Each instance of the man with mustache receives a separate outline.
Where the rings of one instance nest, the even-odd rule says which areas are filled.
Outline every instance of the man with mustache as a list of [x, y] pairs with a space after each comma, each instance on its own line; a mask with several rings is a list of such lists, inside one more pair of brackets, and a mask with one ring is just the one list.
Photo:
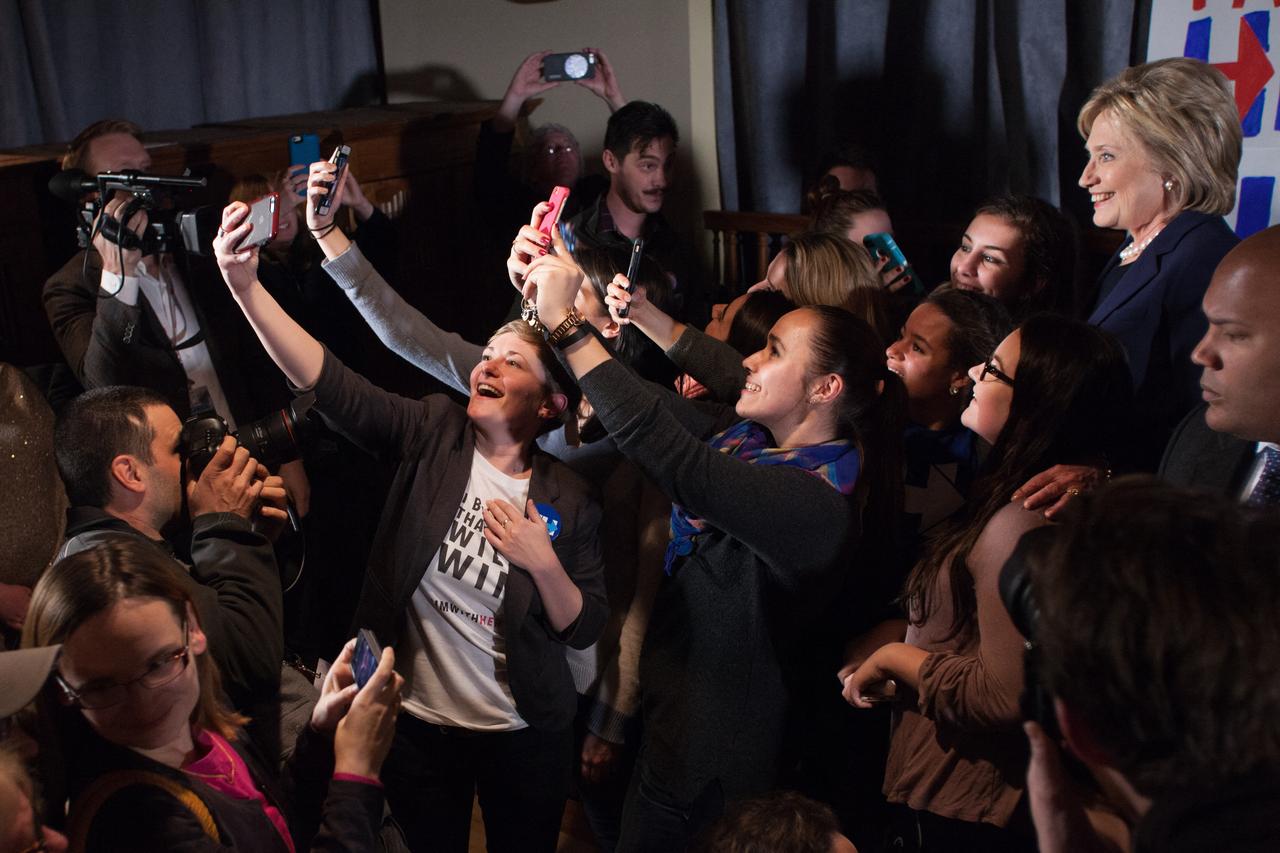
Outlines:
[[683, 315], [695, 307], [686, 270], [686, 248], [661, 213], [667, 191], [672, 183], [679, 134], [674, 120], [664, 108], [650, 102], [631, 101], [613, 113], [607, 124], [602, 159], [610, 180], [608, 192], [571, 219], [576, 239], [587, 244], [629, 250], [637, 237], [645, 240], [644, 254], [658, 261], [670, 276], [678, 314]]

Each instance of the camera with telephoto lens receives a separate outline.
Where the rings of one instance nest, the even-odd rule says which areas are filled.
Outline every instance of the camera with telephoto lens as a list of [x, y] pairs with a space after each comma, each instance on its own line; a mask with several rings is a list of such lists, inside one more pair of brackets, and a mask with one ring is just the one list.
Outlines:
[[299, 397], [291, 405], [244, 426], [237, 431], [231, 431], [223, 418], [210, 411], [194, 413], [183, 423], [180, 436], [180, 454], [187, 461], [190, 475], [194, 480], [199, 477], [227, 435], [232, 435], [240, 446], [247, 448], [253, 458], [270, 469], [300, 457], [307, 415], [314, 402], [314, 395], [309, 393]]
[[1037, 722], [1053, 740], [1059, 740], [1061, 736], [1055, 713], [1053, 698], [1040, 679], [1041, 653], [1036, 640], [1040, 617], [1040, 610], [1035, 598], [1031, 575], [1031, 565], [1046, 554], [1054, 536], [1053, 527], [1042, 527], [1024, 534], [1001, 571], [998, 583], [1000, 597], [1014, 625], [1026, 640], [1024, 656], [1024, 686], [1020, 699], [1020, 709], [1024, 719]]

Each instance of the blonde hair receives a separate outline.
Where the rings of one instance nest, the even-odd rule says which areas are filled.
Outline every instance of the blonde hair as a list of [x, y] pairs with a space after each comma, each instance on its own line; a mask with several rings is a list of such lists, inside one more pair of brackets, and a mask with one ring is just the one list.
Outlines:
[[570, 375], [560, 363], [543, 335], [534, 329], [523, 319], [510, 320], [495, 331], [489, 338], [489, 342], [504, 334], [513, 334], [522, 341], [533, 346], [546, 375], [546, 390], [548, 394], [566, 396], [567, 404], [555, 419], [546, 419], [539, 434], [548, 432], [561, 424], [567, 425], [576, 424], [577, 406], [581, 396], [580, 391]]
[[140, 126], [128, 120], [108, 118], [100, 120], [91, 124], [82, 130], [68, 145], [61, 159], [60, 165], [63, 170], [78, 169], [88, 171], [85, 167], [88, 160], [88, 150], [92, 141], [100, 137], [113, 134], [125, 134], [138, 138], [143, 131]]
[[1206, 63], [1186, 58], [1169, 58], [1131, 67], [1096, 88], [1079, 113], [1078, 129], [1086, 140], [1096, 119], [1107, 113], [1145, 148], [1155, 168], [1173, 182], [1171, 191], [1176, 208], [1224, 216], [1235, 204], [1237, 176], [1242, 149], [1242, 128], [1228, 79], [1219, 71]]
[[810, 231], [795, 235], [783, 246], [782, 253], [787, 259], [786, 278], [788, 295], [797, 307], [824, 305], [842, 308], [868, 323], [883, 340], [892, 340], [884, 289], [870, 256], [865, 248], [840, 235]]

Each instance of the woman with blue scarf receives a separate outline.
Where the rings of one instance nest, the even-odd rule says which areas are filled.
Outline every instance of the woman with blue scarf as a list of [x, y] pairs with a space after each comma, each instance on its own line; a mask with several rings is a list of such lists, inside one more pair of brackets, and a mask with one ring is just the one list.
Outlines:
[[882, 343], [866, 323], [839, 309], [816, 305], [790, 312], [773, 326], [765, 349], [745, 359], [746, 380], [736, 407], [696, 403], [660, 392], [637, 379], [584, 328], [572, 305], [583, 275], [557, 243], [557, 252], [539, 256], [522, 270], [527, 296], [536, 291], [538, 315], [617, 445], [675, 504], [664, 584], [656, 599], [641, 659], [643, 740], [624, 815], [620, 851], [679, 850], [732, 800], [764, 792], [775, 785], [789, 701], [788, 679], [823, 608], [844, 582], [862, 526], [880, 522], [870, 517], [892, 493], [899, 473], [896, 384], [887, 382]]

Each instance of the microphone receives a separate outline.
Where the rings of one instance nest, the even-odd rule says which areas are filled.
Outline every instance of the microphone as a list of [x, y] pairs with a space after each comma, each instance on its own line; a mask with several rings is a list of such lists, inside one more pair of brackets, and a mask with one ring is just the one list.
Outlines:
[[50, 179], [48, 186], [51, 193], [56, 197], [75, 205], [85, 193], [97, 191], [97, 184], [95, 179], [89, 176], [83, 170], [73, 169], [59, 172]]

